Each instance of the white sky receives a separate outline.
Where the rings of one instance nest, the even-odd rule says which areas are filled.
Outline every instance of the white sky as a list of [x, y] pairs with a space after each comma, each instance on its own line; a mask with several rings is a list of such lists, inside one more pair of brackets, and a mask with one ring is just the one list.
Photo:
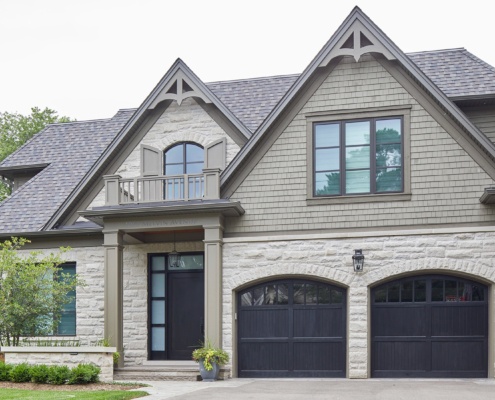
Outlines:
[[138, 107], [178, 56], [205, 82], [284, 74], [299, 73], [304, 69], [357, 4], [404, 52], [464, 47], [490, 64], [495, 65], [493, 21], [495, 2], [488, 0], [412, 0], [408, 1], [380, 0], [175, 0], [0, 0], [0, 111], [29, 113], [30, 107], [49, 107], [64, 115], [80, 120], [112, 117], [119, 108]]

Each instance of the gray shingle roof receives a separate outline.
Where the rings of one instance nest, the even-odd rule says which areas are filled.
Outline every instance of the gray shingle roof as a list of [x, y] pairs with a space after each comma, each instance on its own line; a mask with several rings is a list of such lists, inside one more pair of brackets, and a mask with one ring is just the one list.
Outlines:
[[31, 232], [40, 230], [57, 210], [78, 183], [84, 176], [110, 142], [135, 110], [124, 110], [118, 112], [112, 119], [50, 125], [19, 150], [4, 160], [1, 167], [45, 163], [50, 165], [18, 190], [9, 198], [0, 204], [0, 233], [21, 232]]
[[450, 98], [455, 98], [469, 96], [482, 96], [495, 94], [495, 68], [475, 56], [462, 47], [457, 49], [453, 49], [412, 53], [407, 54], [412, 61]]
[[[413, 53], [406, 54], [448, 97], [479, 96], [495, 94], [495, 68], [481, 60], [463, 48]], [[210, 83], [206, 84], [223, 103], [236, 115], [247, 128], [254, 132], [300, 75], [289, 75]]]
[[283, 76], [277, 76], [251, 79], [208, 83], [206, 85], [237, 117], [252, 133], [261, 123], [282, 97], [296, 80], [299, 75], [285, 75]]
[[[0, 205], [0, 233], [17, 233], [38, 231], [43, 227], [68, 197], [135, 111], [135, 109], [120, 110], [112, 119], [50, 125], [19, 150], [0, 163], [1, 167], [41, 164], [50, 164], [45, 169]], [[495, 69], [464, 49], [452, 49], [408, 54], [410, 58], [417, 64], [434, 83], [450, 97], [481, 96], [495, 93]], [[208, 87], [237, 117], [247, 128], [254, 132], [300, 75], [279, 76], [208, 83]]]

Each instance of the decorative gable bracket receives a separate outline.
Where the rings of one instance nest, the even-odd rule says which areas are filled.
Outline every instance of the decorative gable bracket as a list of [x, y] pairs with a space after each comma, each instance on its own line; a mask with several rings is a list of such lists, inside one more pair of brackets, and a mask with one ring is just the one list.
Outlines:
[[378, 38], [358, 20], [355, 20], [347, 31], [340, 39], [319, 65], [321, 67], [327, 66], [332, 59], [342, 56], [351, 56], [358, 62], [362, 55], [372, 53], [379, 53], [384, 55], [389, 60], [393, 60], [397, 58], [382, 44]]
[[165, 100], [175, 100], [180, 107], [182, 101], [190, 97], [194, 97], [202, 99], [206, 103], [211, 103], [211, 100], [185, 75], [183, 71], [178, 70], [168, 83], [156, 97], [149, 107], [151, 109], [155, 108], [159, 103]]

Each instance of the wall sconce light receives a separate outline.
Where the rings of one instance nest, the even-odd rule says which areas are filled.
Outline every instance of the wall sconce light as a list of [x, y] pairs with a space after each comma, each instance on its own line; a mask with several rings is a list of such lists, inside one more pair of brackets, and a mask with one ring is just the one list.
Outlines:
[[355, 252], [356, 253], [352, 256], [354, 271], [357, 272], [362, 272], [363, 270], [364, 264], [364, 260], [365, 258], [363, 254], [361, 249], [354, 250]]

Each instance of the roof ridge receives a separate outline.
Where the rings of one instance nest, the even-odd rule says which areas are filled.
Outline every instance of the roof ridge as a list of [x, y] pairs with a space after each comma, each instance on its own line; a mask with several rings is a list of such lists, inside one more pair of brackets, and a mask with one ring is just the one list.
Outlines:
[[229, 80], [207, 82], [206, 85], [214, 84], [227, 83], [241, 82], [250, 81], [257, 81], [265, 79], [284, 78], [292, 77], [296, 77], [300, 76], [300, 73], [296, 73], [292, 74], [284, 74], [280, 75], [266, 76], [250, 78], [245, 78]]
[[75, 124], [86, 123], [111, 122], [109, 121], [111, 121], [118, 116], [119, 113], [124, 112], [134, 111], [138, 109], [136, 108], [120, 108], [122, 109], [118, 109], [116, 113], [112, 117], [102, 118], [88, 119], [77, 121], [57, 122], [48, 124], [46, 127], [47, 128], [50, 126], [69, 125]]
[[404, 53], [409, 56], [410, 55], [422, 54], [429, 53], [437, 53], [453, 51], [465, 51], [467, 50], [463, 47], [458, 47], [460, 48], [451, 48], [432, 50], [418, 51], [414, 52], [410, 52]]
[[76, 121], [58, 122], [48, 124], [46, 127], [53, 126], [66, 125], [68, 124], [73, 125], [71, 124], [89, 123], [102, 122], [109, 121], [113, 119], [113, 117], [109, 117], [111, 118], [105, 118], [93, 119]]

